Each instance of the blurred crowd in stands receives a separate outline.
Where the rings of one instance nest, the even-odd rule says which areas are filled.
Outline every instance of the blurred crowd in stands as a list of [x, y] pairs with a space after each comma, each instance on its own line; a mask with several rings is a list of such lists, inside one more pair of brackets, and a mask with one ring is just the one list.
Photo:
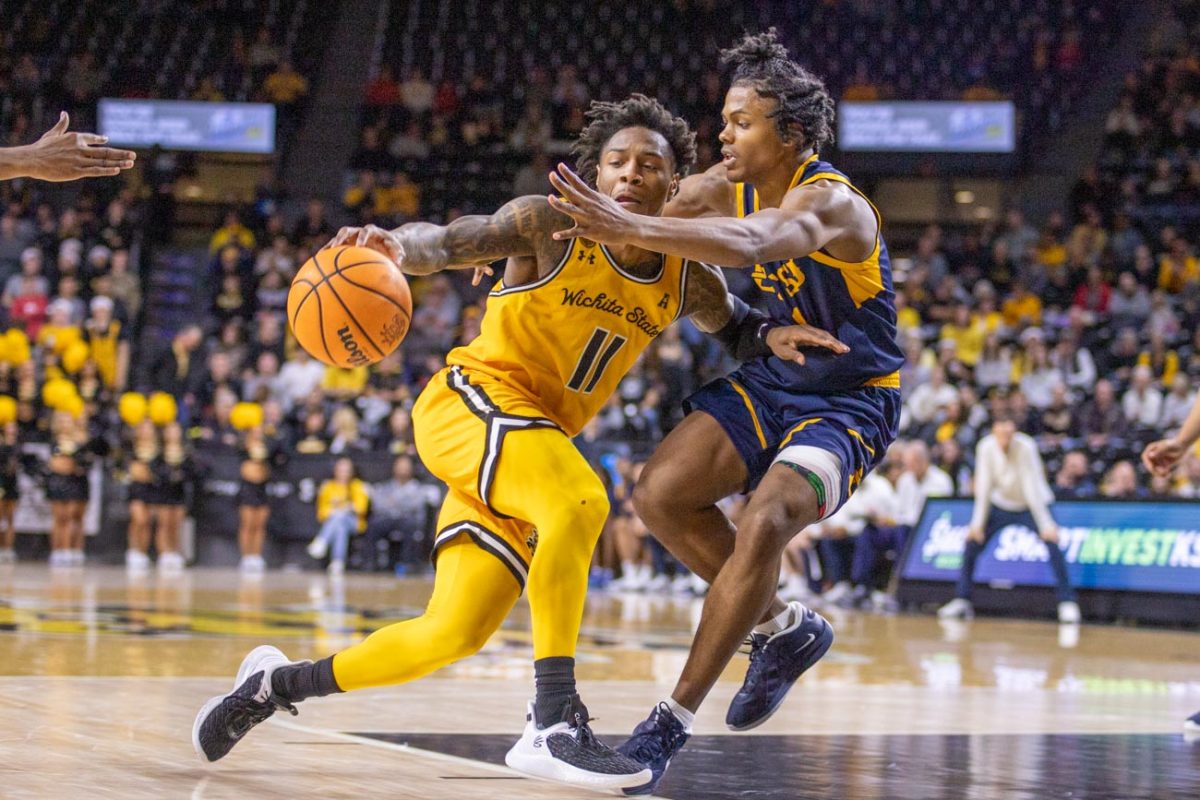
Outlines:
[[878, 3], [838, 0], [816, 3], [720, 3], [709, 0], [597, 7], [561, 0], [547, 3], [418, 0], [393, 6], [386, 39], [365, 90], [361, 141], [351, 161], [345, 208], [358, 219], [399, 220], [487, 210], [511, 194], [547, 193], [549, 160], [562, 156], [583, 125], [590, 100], [615, 100], [635, 90], [659, 97], [697, 129], [699, 170], [719, 160], [717, 136], [725, 86], [716, 54], [730, 43], [732, 32], [778, 26], [790, 47], [814, 73], [824, 78], [833, 96], [846, 99], [1012, 99], [1021, 112], [1023, 137], [1056, 128], [1086, 83], [1087, 68], [1103, 56], [1120, 27], [1121, 3], [1050, 3], [1037, 0], [990, 0], [983, 14], [976, 3], [955, 0]]

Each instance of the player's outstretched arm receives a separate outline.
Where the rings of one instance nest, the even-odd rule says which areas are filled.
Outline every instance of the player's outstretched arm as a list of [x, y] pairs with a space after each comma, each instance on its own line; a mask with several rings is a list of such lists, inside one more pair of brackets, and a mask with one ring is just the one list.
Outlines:
[[629, 244], [645, 249], [727, 267], [743, 267], [802, 256], [823, 248], [858, 225], [857, 195], [841, 184], [815, 185], [789, 192], [780, 208], [763, 210], [743, 218], [723, 217], [688, 219], [651, 217], [628, 212], [615, 201], [591, 188], [566, 166], [561, 164], [550, 176], [551, 183], [563, 196], [549, 198], [550, 205], [575, 220], [574, 227], [556, 234], [559, 239], [581, 237], [613, 245]]
[[564, 245], [553, 240], [552, 233], [570, 226], [570, 220], [551, 208], [546, 198], [541, 196], [524, 196], [510, 201], [491, 215], [463, 216], [444, 226], [421, 222], [410, 223], [389, 231], [373, 225], [343, 228], [325, 247], [355, 245], [377, 250], [395, 261], [407, 275], [422, 275], [455, 268], [469, 268], [511, 256], [561, 255]]
[[1146, 447], [1142, 454], [1142, 462], [1152, 474], [1162, 477], [1169, 475], [1172, 468], [1176, 466], [1200, 437], [1200, 394], [1198, 394], [1195, 402], [1179, 431], [1172, 437], [1153, 442]]
[[850, 349], [826, 331], [807, 325], [776, 326], [771, 324], [768, 317], [728, 292], [724, 278], [719, 268], [706, 264], [693, 262], [688, 265], [687, 280], [685, 284], [682, 316], [688, 316], [699, 330], [714, 335], [737, 361], [743, 361], [771, 355], [803, 365], [806, 360], [800, 348], [821, 347], [842, 355]]
[[28, 177], [48, 181], [61, 182], [90, 177], [114, 176], [133, 166], [137, 156], [134, 152], [105, 147], [108, 138], [90, 133], [68, 132], [69, 116], [63, 111], [57, 123], [33, 144], [8, 148], [0, 148], [0, 180]]

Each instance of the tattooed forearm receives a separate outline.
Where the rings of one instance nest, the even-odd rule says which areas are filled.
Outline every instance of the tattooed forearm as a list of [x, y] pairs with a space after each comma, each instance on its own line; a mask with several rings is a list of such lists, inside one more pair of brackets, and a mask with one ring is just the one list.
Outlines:
[[723, 275], [718, 267], [693, 261], [689, 263], [687, 280], [684, 291], [683, 311], [681, 316], [689, 316], [697, 328], [706, 333], [716, 332], [728, 323], [732, 314], [732, 304]]
[[560, 245], [551, 239], [553, 232], [570, 227], [570, 219], [552, 209], [544, 196], [526, 196], [512, 200], [490, 216], [478, 215], [462, 217], [445, 226], [419, 222], [402, 226], [394, 231], [404, 247], [403, 271], [410, 274], [427, 274], [450, 268], [464, 268], [511, 256], [538, 256]]

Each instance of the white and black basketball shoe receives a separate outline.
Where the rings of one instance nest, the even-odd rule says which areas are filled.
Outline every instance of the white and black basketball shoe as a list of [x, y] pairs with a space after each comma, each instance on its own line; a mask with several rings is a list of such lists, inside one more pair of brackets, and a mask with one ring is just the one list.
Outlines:
[[231, 693], [211, 698], [199, 711], [193, 725], [192, 740], [195, 751], [206, 762], [214, 762], [225, 756], [253, 727], [264, 721], [281, 708], [293, 715], [298, 713], [295, 706], [273, 693], [271, 678], [275, 670], [284, 666], [307, 663], [303, 661], [289, 661], [280, 650], [271, 646], [260, 646], [251, 651], [242, 662]]
[[590, 728], [587, 710], [577, 696], [564, 712], [562, 721], [543, 728], [538, 726], [532, 702], [528, 705], [527, 722], [522, 737], [508, 752], [505, 760], [508, 766], [531, 776], [601, 791], [617, 790], [644, 785], [652, 779], [651, 770], [633, 759], [620, 753], [599, 741]]

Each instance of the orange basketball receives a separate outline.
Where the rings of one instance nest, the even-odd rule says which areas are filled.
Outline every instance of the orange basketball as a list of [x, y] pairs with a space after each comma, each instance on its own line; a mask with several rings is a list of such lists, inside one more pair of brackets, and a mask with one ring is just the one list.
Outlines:
[[312, 356], [325, 363], [341, 367], [355, 367], [379, 362], [396, 348], [408, 332], [412, 311], [412, 297], [407, 281], [398, 267], [388, 258], [375, 250], [350, 246], [319, 251], [300, 268], [290, 287], [287, 306], [288, 319], [298, 342]]

